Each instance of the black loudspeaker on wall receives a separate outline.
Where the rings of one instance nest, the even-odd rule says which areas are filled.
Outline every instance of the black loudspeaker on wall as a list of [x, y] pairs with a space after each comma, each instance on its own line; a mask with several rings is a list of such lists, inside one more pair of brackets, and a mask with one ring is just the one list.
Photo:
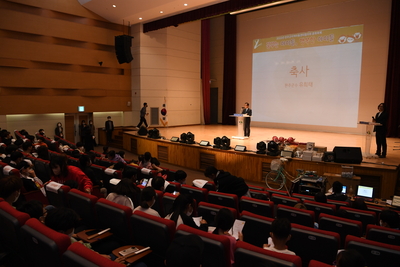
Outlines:
[[334, 147], [333, 151], [335, 155], [335, 162], [340, 163], [360, 164], [362, 161], [362, 155], [361, 148], [359, 147]]
[[126, 63], [130, 63], [133, 59], [131, 52], [132, 38], [134, 37], [127, 35], [118, 35], [120, 36], [115, 36], [115, 48], [117, 59], [120, 65], [121, 64]]

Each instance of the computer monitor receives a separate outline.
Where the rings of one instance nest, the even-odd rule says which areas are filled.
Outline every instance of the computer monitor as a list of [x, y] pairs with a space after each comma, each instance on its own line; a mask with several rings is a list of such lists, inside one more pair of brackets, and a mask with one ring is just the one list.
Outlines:
[[347, 192], [347, 186], [343, 185], [342, 192], [344, 194], [348, 193]]
[[373, 187], [363, 186], [364, 185], [359, 185], [357, 191], [357, 195], [358, 197], [373, 198]]

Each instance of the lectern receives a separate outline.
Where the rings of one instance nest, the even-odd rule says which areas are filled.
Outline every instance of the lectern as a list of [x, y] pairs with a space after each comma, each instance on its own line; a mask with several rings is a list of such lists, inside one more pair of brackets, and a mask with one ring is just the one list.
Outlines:
[[373, 154], [370, 153], [371, 143], [373, 128], [373, 126], [381, 126], [381, 124], [373, 122], [370, 122], [360, 121], [359, 124], [365, 125], [365, 142], [364, 157], [369, 158], [373, 157]]
[[234, 115], [230, 115], [230, 117], [236, 117], [237, 119], [237, 126], [238, 131], [237, 136], [232, 136], [233, 139], [241, 139], [241, 140], [249, 138], [246, 136], [244, 136], [244, 118], [247, 117], [252, 117], [246, 114], [232, 114]]

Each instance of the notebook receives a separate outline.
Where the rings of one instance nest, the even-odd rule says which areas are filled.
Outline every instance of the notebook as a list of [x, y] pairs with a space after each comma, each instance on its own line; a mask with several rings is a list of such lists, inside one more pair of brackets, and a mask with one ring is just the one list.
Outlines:
[[357, 191], [357, 195], [355, 196], [365, 198], [366, 201], [373, 201], [373, 187], [363, 186], [364, 185], [359, 185]]

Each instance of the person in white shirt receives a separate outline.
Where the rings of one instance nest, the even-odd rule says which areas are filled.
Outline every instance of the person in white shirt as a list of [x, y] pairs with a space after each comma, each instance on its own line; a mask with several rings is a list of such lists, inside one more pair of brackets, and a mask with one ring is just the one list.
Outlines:
[[292, 255], [296, 255], [294, 252], [287, 249], [286, 242], [290, 240], [291, 236], [290, 231], [291, 233], [291, 225], [290, 221], [286, 218], [278, 218], [273, 221], [271, 225], [271, 229], [270, 236], [268, 244], [264, 244], [263, 247], [264, 249], [269, 250], [276, 252]]
[[161, 217], [157, 211], [151, 208], [154, 204], [155, 203], [156, 193], [153, 187], [146, 187], [141, 191], [140, 205], [133, 210], [133, 214], [134, 213], [139, 210], [140, 211], [147, 213], [154, 216]]

